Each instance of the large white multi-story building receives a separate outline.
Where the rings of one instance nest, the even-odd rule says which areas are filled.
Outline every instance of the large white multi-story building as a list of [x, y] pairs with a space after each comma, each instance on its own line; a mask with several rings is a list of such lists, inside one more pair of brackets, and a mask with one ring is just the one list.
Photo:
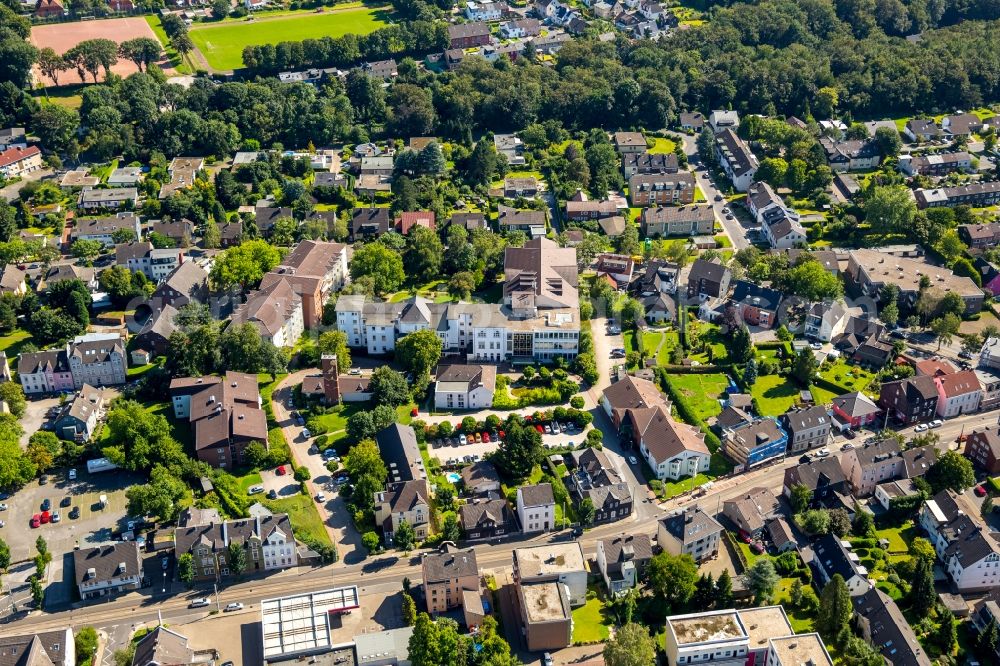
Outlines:
[[1000, 586], [1000, 545], [987, 526], [982, 521], [975, 506], [971, 506], [965, 497], [946, 489], [924, 502], [919, 519], [920, 525], [926, 530], [938, 556], [957, 589], [962, 593], [993, 589]]
[[801, 664], [812, 664], [816, 666], [832, 666], [832, 662], [818, 634], [795, 634], [784, 610], [780, 605], [755, 608], [719, 610], [666, 617], [665, 651], [670, 665], [709, 663], [718, 666], [743, 666], [748, 663], [772, 666], [797, 666]]
[[364, 348], [370, 354], [390, 354], [400, 337], [419, 330], [433, 330], [440, 337], [445, 355], [465, 356], [465, 360], [497, 362], [514, 359], [553, 360], [558, 357], [571, 361], [577, 354], [580, 330], [576, 254], [574, 248], [560, 248], [553, 242], [543, 237], [528, 242], [523, 248], [507, 248], [505, 259], [505, 279], [502, 304], [434, 303], [418, 296], [399, 303], [375, 303], [360, 295], [341, 296], [336, 303], [337, 328], [346, 334], [349, 346]]
[[127, 365], [124, 344], [119, 333], [104, 334], [97, 333], [79, 336], [67, 345], [67, 355], [74, 382], [74, 387], [78, 389], [85, 384], [98, 387], [122, 384], [126, 383], [126, 371]]

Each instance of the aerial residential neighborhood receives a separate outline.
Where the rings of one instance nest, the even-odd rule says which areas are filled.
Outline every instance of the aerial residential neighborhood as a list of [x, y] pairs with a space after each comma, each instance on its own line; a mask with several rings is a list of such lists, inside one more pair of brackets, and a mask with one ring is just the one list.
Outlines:
[[1000, 237], [1000, 10], [992, 3], [587, 0], [362, 2], [27, 0], [0, 5], [0, 663], [13, 665], [226, 666], [300, 662], [338, 666], [642, 666], [683, 664], [965, 666], [1000, 663]]

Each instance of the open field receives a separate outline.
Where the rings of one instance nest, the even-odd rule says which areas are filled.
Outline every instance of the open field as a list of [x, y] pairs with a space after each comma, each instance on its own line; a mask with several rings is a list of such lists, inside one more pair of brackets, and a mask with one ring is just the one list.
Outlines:
[[[36, 26], [31, 29], [30, 41], [38, 48], [51, 47], [58, 53], [62, 54], [82, 41], [89, 39], [106, 38], [118, 43], [138, 37], [158, 38], [145, 19], [141, 17], [130, 17], [94, 21], [72, 22]], [[75, 68], [63, 72], [58, 79], [60, 85], [69, 85], [93, 82], [88, 73], [86, 81], [80, 78]], [[128, 60], [120, 59], [118, 63], [112, 68], [112, 72], [125, 77], [137, 71], [136, 65]], [[165, 57], [159, 64], [168, 75], [173, 73], [169, 61]], [[36, 68], [36, 76], [44, 85], [53, 85], [52, 81], [42, 75]], [[103, 80], [103, 71], [97, 80]]]
[[350, 33], [364, 35], [386, 25], [387, 11], [364, 7], [346, 11], [318, 12], [305, 12], [268, 19], [250, 21], [200, 24], [193, 26], [189, 33], [192, 40], [210, 66], [218, 70], [233, 70], [243, 66], [242, 53], [244, 47], [252, 45], [275, 44], [284, 41], [297, 41], [327, 37], [335, 38]]

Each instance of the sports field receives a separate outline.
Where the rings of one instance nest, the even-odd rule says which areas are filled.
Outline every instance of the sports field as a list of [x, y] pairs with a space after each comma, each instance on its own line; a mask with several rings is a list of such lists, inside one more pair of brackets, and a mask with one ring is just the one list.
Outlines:
[[276, 44], [283, 41], [297, 41], [327, 37], [337, 37], [350, 33], [364, 35], [386, 25], [387, 10], [362, 7], [356, 9], [318, 13], [313, 11], [272, 18], [262, 18], [254, 21], [226, 22], [214, 24], [194, 24], [189, 33], [193, 42], [212, 68], [218, 70], [232, 70], [242, 67], [242, 51], [248, 45]]
[[[58, 53], [62, 54], [80, 42], [88, 39], [107, 38], [119, 43], [137, 37], [147, 37], [156, 39], [156, 35], [147, 22], [141, 17], [126, 17], [102, 20], [59, 23], [35, 26], [31, 29], [30, 41], [38, 48], [51, 47]], [[58, 83], [62, 86], [94, 82], [88, 73], [85, 81], [81, 79], [75, 67], [59, 74]], [[111, 71], [121, 76], [126, 76], [137, 71], [137, 65], [121, 57]], [[164, 57], [159, 64], [169, 74], [173, 73], [169, 63]], [[36, 66], [36, 76], [45, 85], [52, 85], [52, 81], [41, 75]], [[99, 80], [104, 78], [102, 69]]]

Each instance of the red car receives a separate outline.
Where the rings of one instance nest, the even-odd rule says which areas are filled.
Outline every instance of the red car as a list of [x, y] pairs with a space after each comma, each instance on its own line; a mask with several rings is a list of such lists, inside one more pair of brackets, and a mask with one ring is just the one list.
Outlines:
[[410, 414], [411, 417], [415, 417], [418, 416], [418, 409], [415, 407], [411, 409]]
[[987, 494], [985, 490], [982, 485], [979, 485], [974, 487], [974, 493], [978, 496], [982, 497], [986, 495]]
[[40, 520], [41, 524], [46, 524], [50, 522], [51, 516], [50, 518], [50, 513], [47, 511], [43, 511], [40, 515]]
[[38, 528], [41, 523], [41, 516], [38, 514], [36, 514], [31, 517], [30, 524], [32, 528]]
[[285, 475], [287, 472], [285, 466], [281, 466], [277, 467], [276, 472], [275, 470], [276, 475]]
[[544, 434], [544, 428], [540, 425], [536, 425], [535, 428], [539, 434]]
[[482, 436], [482, 442], [486, 443], [490, 443], [490, 437], [489, 433], [483, 433]]
[[501, 430], [499, 431], [498, 432], [498, 438], [499, 440], [503, 440], [505, 437], [505, 432]]

